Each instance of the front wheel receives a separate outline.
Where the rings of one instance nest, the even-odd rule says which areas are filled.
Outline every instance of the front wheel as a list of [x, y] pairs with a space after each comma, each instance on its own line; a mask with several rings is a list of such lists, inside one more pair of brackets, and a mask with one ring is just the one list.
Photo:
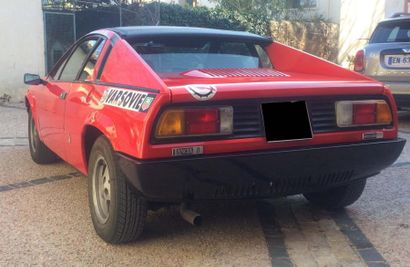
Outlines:
[[341, 209], [352, 204], [359, 199], [363, 192], [366, 184], [366, 179], [362, 179], [364, 180], [354, 181], [349, 184], [329, 189], [324, 191], [303, 194], [305, 195], [303, 196], [313, 204], [325, 209], [334, 210]]
[[105, 137], [102, 136], [97, 139], [92, 148], [89, 161], [88, 178], [88, 190], [90, 211], [94, 227], [98, 235], [104, 240], [109, 243], [123, 243], [136, 240], [141, 234], [143, 230], [147, 211], [147, 204], [143, 196], [127, 183], [125, 176], [117, 166], [111, 145]]

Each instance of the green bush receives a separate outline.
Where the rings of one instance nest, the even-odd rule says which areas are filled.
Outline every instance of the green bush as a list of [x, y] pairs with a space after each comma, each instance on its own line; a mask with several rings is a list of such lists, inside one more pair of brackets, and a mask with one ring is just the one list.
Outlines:
[[205, 7], [184, 7], [179, 5], [171, 4], [166, 4], [162, 3], [160, 7], [160, 24], [163, 25], [186, 26], [197, 27], [205, 27], [222, 29], [243, 30], [246, 28], [241, 25], [233, 22], [227, 18], [222, 16], [218, 17], [216, 13], [212, 10]]
[[243, 30], [261, 35], [270, 36], [270, 21], [269, 17], [259, 14], [251, 12], [246, 13], [242, 13], [238, 11], [234, 11], [220, 8], [211, 9], [211, 13], [214, 18], [223, 18], [231, 23], [235, 25], [239, 25], [241, 28]]
[[[81, 25], [77, 23], [82, 29], [78, 31], [78, 37], [89, 31], [101, 28], [119, 26], [121, 20], [122, 26], [143, 25], [153, 25], [157, 24], [162, 25], [202, 27], [233, 30], [241, 30], [251, 32], [258, 34], [270, 36], [270, 19], [268, 12], [261, 12], [261, 8], [247, 9], [235, 9], [223, 5], [219, 5], [215, 8], [182, 6], [175, 4], [170, 4], [154, 2], [146, 4], [137, 2], [132, 4], [122, 4], [121, 9], [116, 5], [103, 5], [102, 2], [106, 3], [108, 1], [94, 0], [83, 3], [90, 3], [86, 5], [77, 5], [77, 1], [69, 0], [58, 1], [52, 0], [45, 0], [43, 7], [44, 10], [66, 12], [70, 13], [75, 12], [76, 17], [80, 18]], [[96, 6], [95, 3], [101, 3]]]
[[[201, 27], [234, 30], [241, 30], [270, 36], [269, 17], [251, 12], [244, 14], [240, 12], [221, 8], [215, 8], [211, 9], [204, 7], [195, 7], [183, 6], [172, 4], [161, 3], [159, 7], [159, 24], [163, 25], [182, 26]], [[153, 24], [152, 16], [158, 8], [158, 3], [150, 3], [141, 6], [137, 4], [129, 5], [125, 6], [124, 19], [124, 25], [142, 25]]]

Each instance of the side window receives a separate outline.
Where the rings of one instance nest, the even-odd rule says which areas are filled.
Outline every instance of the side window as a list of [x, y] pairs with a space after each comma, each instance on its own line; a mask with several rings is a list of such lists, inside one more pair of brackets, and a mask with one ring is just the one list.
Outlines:
[[53, 71], [54, 72], [49, 75], [55, 80], [58, 79], [58, 76], [59, 78], [64, 67], [67, 60], [65, 59], [66, 60], [62, 61], [60, 65], [59, 65], [57, 70]]
[[91, 51], [92, 51], [97, 42], [97, 39], [89, 39], [80, 44], [75, 50], [71, 56], [68, 60], [63, 70], [59, 79], [60, 80], [68, 81], [72, 81], [76, 79], [78, 73], [79, 73], [80, 69]]
[[72, 48], [71, 46], [58, 61], [56, 65], [52, 68], [48, 75], [49, 75], [50, 78], [54, 80], [58, 80], [65, 65], [67, 61], [68, 56], [71, 54]]
[[91, 55], [88, 60], [83, 69], [79, 78], [80, 81], [90, 80], [94, 73], [95, 67], [95, 65], [100, 55], [105, 43], [105, 40], [99, 43], [97, 47]]

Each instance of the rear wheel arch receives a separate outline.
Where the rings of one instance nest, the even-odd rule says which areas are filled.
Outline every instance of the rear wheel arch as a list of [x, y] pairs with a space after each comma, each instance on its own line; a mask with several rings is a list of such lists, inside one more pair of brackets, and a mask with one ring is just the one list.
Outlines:
[[27, 112], [30, 112], [31, 110], [31, 106], [29, 101], [26, 95], [25, 100], [25, 105]]
[[[117, 134], [116, 127], [112, 120], [105, 116], [103, 118], [100, 113], [99, 115], [95, 115], [91, 117], [94, 119], [90, 119], [86, 122], [82, 132], [82, 146], [83, 152], [84, 166], [87, 171], [88, 167], [88, 164], [92, 148], [95, 142], [99, 136], [103, 136], [109, 141], [111, 146], [114, 151], [118, 150], [117, 143]], [[94, 120], [97, 116], [102, 120]]]
[[93, 146], [96, 140], [101, 136], [105, 136], [106, 137], [104, 133], [99, 129], [96, 127], [92, 125], [86, 125], [84, 130], [83, 139], [83, 148], [84, 162], [87, 169], [88, 167], [90, 154]]

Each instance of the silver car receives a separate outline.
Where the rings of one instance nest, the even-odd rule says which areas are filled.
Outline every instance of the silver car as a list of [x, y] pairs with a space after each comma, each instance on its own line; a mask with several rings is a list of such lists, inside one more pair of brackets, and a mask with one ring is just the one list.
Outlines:
[[355, 71], [362, 73], [367, 76], [371, 77], [382, 82], [391, 89], [396, 99], [397, 104], [399, 108], [410, 108], [410, 14], [401, 14], [396, 14], [391, 18], [381, 21], [376, 28], [371, 37], [368, 44], [361, 50], [357, 52], [354, 62], [354, 67]]

